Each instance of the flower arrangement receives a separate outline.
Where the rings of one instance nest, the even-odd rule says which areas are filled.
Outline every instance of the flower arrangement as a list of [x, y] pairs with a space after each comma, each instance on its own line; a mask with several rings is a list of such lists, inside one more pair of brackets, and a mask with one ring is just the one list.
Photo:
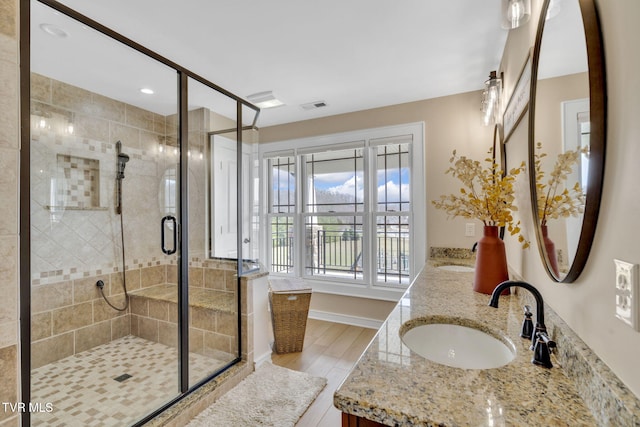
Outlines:
[[536, 191], [538, 211], [538, 216], [541, 225], [546, 226], [549, 219], [566, 218], [572, 216], [577, 216], [584, 212], [585, 196], [578, 181], [571, 187], [565, 187], [560, 185], [566, 181], [568, 176], [572, 171], [573, 166], [578, 160], [580, 155], [587, 152], [587, 147], [576, 150], [569, 150], [558, 155], [553, 169], [550, 174], [550, 178], [545, 181], [545, 174], [542, 168], [542, 159], [547, 156], [546, 153], [541, 152], [542, 147], [542, 143], [538, 142], [536, 146], [535, 162], [536, 180]]
[[[445, 210], [449, 216], [471, 218], [481, 220], [485, 226], [505, 226], [511, 235], [518, 235], [518, 241], [523, 244], [523, 248], [527, 248], [529, 243], [520, 232], [520, 221], [515, 222], [512, 213], [518, 210], [514, 203], [515, 199], [513, 186], [516, 176], [526, 169], [523, 161], [519, 167], [511, 169], [508, 174], [504, 173], [492, 156], [485, 159], [488, 164], [485, 168], [479, 161], [470, 159], [465, 156], [458, 156], [455, 149], [449, 161], [452, 165], [445, 173], [450, 174], [461, 181], [465, 187], [460, 189], [460, 195], [442, 195], [439, 200], [431, 201], [437, 209]], [[489, 149], [488, 154], [493, 155], [493, 149]]]

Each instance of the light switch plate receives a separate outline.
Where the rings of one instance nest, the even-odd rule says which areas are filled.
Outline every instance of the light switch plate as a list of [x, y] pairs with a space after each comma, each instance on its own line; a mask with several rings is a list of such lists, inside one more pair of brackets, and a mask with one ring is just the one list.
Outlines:
[[640, 331], [640, 325], [638, 301], [638, 268], [637, 264], [633, 264], [616, 259], [613, 259], [616, 267], [615, 278], [616, 312], [616, 317], [626, 323], [637, 331]]
[[473, 223], [466, 223], [465, 228], [465, 236], [467, 237], [471, 237], [475, 236], [475, 224]]

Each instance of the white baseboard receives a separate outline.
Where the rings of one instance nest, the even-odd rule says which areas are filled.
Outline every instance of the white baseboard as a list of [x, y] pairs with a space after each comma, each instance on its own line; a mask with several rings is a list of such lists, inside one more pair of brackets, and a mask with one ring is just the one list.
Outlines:
[[261, 365], [266, 362], [271, 362], [271, 357], [272, 353], [273, 352], [269, 351], [258, 357], [254, 356], [254, 362], [255, 368], [257, 368]]
[[384, 322], [376, 319], [366, 318], [335, 313], [316, 310], [309, 310], [308, 317], [314, 319], [356, 326], [378, 330]]

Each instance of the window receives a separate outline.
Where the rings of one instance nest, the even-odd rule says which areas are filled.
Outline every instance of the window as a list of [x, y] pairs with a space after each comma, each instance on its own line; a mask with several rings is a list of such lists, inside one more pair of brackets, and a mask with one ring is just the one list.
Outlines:
[[[370, 289], [404, 289], [424, 263], [424, 203], [412, 203], [417, 196], [423, 199], [422, 124], [415, 124], [402, 129], [388, 128], [287, 142], [266, 144], [261, 146], [267, 178], [266, 230], [265, 258], [272, 273], [294, 275], [328, 287], [349, 286]], [[415, 205], [422, 208], [418, 213], [414, 212]], [[278, 148], [290, 148], [283, 152]]]
[[270, 227], [266, 227], [270, 230], [271, 253], [271, 271], [279, 273], [293, 273], [293, 261], [294, 245], [293, 234], [296, 192], [295, 191], [295, 164], [294, 157], [277, 157], [268, 160], [269, 180], [270, 185], [269, 196]]
[[385, 283], [408, 284], [410, 276], [409, 260], [411, 253], [410, 237], [411, 233], [410, 220], [411, 209], [410, 194], [410, 181], [411, 171], [409, 159], [410, 155], [410, 143], [398, 143], [396, 144], [380, 145], [375, 147], [376, 165], [376, 200], [377, 198], [375, 245], [377, 281]]
[[305, 275], [312, 276], [343, 278], [363, 280], [362, 258], [363, 242], [364, 182], [364, 163], [363, 148], [306, 154], [302, 156], [306, 189], [303, 211], [305, 240], [303, 267]]

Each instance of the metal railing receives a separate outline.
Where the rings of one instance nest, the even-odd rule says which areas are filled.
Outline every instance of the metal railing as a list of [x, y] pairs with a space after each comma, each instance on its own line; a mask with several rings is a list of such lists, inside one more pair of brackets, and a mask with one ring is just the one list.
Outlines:
[[[362, 277], [363, 237], [362, 231], [356, 230], [333, 231], [325, 230], [316, 230], [307, 238], [305, 270], [311, 275], [320, 275], [345, 276], [356, 278]], [[380, 228], [376, 235], [376, 262], [377, 281], [384, 282], [405, 283], [409, 277], [409, 264], [410, 247], [408, 233]], [[293, 272], [294, 237], [289, 233], [272, 233], [272, 272]]]
[[273, 272], [280, 272], [284, 273], [293, 271], [293, 262], [294, 238], [290, 233], [275, 232], [277, 233], [272, 233], [271, 244], [271, 267]]

